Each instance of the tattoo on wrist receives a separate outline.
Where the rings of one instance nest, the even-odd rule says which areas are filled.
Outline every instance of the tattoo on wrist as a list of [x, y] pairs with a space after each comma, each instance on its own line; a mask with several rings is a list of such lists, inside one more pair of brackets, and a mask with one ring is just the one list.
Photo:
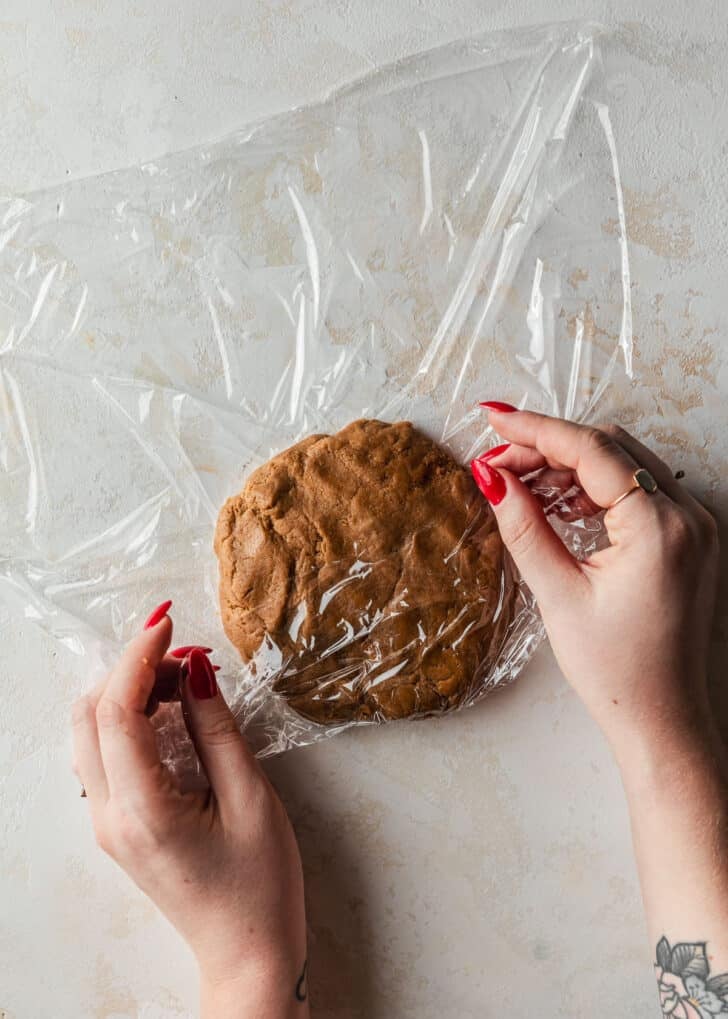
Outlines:
[[677, 944], [671, 947], [666, 937], [662, 937], [656, 948], [656, 973], [663, 1016], [672, 1019], [709, 1019], [716, 1017], [728, 1018], [728, 973], [712, 976], [705, 942]]
[[307, 959], [304, 963], [302, 971], [295, 987], [295, 997], [296, 1001], [302, 1002], [307, 999], [307, 991], [308, 991], [306, 979], [307, 973]]

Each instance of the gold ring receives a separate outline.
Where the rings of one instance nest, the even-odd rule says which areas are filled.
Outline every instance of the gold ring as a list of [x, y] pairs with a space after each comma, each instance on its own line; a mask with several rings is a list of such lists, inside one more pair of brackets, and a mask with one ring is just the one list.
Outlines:
[[640, 489], [650, 495], [655, 493], [658, 489], [657, 483], [649, 471], [643, 468], [639, 468], [633, 474], [633, 485], [626, 491], [619, 496], [607, 509], [612, 509], [635, 491]]

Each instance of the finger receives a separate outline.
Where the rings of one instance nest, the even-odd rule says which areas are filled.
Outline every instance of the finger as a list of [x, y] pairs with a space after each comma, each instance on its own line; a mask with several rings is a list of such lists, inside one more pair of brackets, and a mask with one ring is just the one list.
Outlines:
[[173, 658], [183, 659], [187, 657], [193, 648], [197, 647], [206, 654], [213, 654], [213, 648], [197, 645], [184, 645], [172, 649], [169, 653]]
[[493, 461], [498, 467], [503, 466], [513, 473], [523, 474], [538, 470], [547, 466], [559, 470], [569, 470], [568, 466], [554, 456], [548, 456], [534, 447], [513, 441], [509, 441], [496, 446], [482, 454], [478, 459], [486, 458]]
[[180, 699], [180, 683], [185, 666], [185, 662], [168, 654], [164, 657], [155, 670], [155, 679], [151, 697], [161, 702], [167, 702]]
[[476, 483], [492, 506], [503, 541], [525, 581], [542, 607], [559, 601], [570, 588], [577, 588], [588, 583], [578, 563], [570, 553], [549, 524], [538, 501], [522, 481], [509, 472], [476, 460], [471, 465]]
[[112, 672], [97, 705], [96, 714], [101, 754], [111, 796], [135, 794], [146, 796], [158, 784], [161, 770], [154, 732], [145, 711], [154, 687], [157, 668], [164, 657], [172, 636], [172, 622], [166, 615], [155, 625], [143, 631], [130, 642]]
[[533, 448], [512, 443], [504, 443], [486, 451], [477, 458], [500, 467], [504, 467], [519, 476], [545, 467], [547, 463], [543, 455]]
[[213, 669], [206, 655], [196, 648], [189, 655], [187, 676], [182, 686], [183, 713], [193, 743], [222, 811], [237, 812], [248, 799], [261, 774], [254, 757], [238, 728], [236, 721], [219, 690]]
[[85, 790], [91, 808], [94, 813], [108, 801], [108, 787], [100, 749], [96, 718], [96, 709], [102, 686], [93, 692], [78, 699], [72, 706], [73, 769]]
[[659, 456], [633, 436], [619, 426], [615, 425], [607, 425], [604, 430], [641, 465], [651, 473], [661, 490], [676, 502], [686, 508], [693, 509], [699, 505], [686, 489], [676, 480], [672, 471], [668, 466]]
[[596, 505], [579, 486], [573, 470], [553, 467], [541, 453], [534, 449], [516, 444], [506, 443], [488, 450], [478, 458], [499, 468], [504, 467], [519, 477], [536, 474], [534, 478], [526, 478], [529, 488], [541, 504], [547, 515], [557, 514], [563, 521], [575, 521], [601, 512], [602, 508]]
[[504, 467], [520, 477], [524, 475], [548, 468], [557, 471], [568, 472], [573, 478], [573, 471], [563, 465], [559, 460], [549, 459], [536, 449], [514, 443], [504, 443], [486, 451], [478, 457], [498, 467]]
[[147, 718], [152, 718], [158, 710], [160, 703], [167, 703], [171, 701], [179, 701], [180, 697], [179, 687], [182, 673], [185, 666], [184, 662], [173, 657], [169, 654], [164, 657], [156, 669], [154, 685], [145, 707], [144, 713]]
[[598, 429], [527, 411], [508, 413], [490, 410], [490, 415], [499, 433], [512, 442], [535, 448], [552, 464], [574, 470], [581, 486], [594, 503], [606, 509], [633, 485], [633, 473], [639, 465], [630, 454], [604, 432]]
[[160, 704], [159, 700], [153, 693], [146, 704], [144, 713], [146, 717], [151, 719], [156, 713]]
[[110, 675], [104, 694], [113, 699], [127, 709], [142, 714], [149, 696], [153, 689], [156, 678], [156, 670], [161, 664], [171, 641], [172, 631], [172, 622], [166, 614], [151, 628], [142, 630], [127, 646]]
[[596, 515], [604, 511], [591, 500], [578, 483], [573, 471], [546, 468], [532, 478], [527, 478], [526, 483], [532, 493], [542, 505], [547, 515], [556, 514], [565, 521], [573, 521]]

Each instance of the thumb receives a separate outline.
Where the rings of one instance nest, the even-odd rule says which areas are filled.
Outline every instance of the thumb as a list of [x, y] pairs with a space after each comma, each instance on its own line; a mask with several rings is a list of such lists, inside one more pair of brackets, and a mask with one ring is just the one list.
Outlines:
[[584, 583], [585, 579], [579, 565], [547, 521], [541, 505], [523, 482], [512, 473], [502, 468], [497, 469], [483, 460], [476, 459], [470, 463], [475, 482], [492, 507], [502, 539], [517, 567], [536, 599], [543, 613], [562, 601], [569, 588]]
[[206, 654], [198, 648], [193, 648], [188, 656], [185, 682], [180, 686], [184, 718], [191, 738], [222, 812], [239, 810], [241, 804], [246, 804], [261, 776], [257, 762], [239, 730], [235, 719], [219, 690], [213, 668]]

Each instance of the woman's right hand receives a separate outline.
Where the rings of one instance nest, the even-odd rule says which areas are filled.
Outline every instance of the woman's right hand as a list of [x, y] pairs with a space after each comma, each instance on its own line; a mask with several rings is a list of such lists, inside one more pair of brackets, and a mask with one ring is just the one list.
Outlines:
[[[491, 425], [511, 444], [494, 455], [488, 453], [472, 463], [475, 480], [493, 507], [503, 540], [538, 603], [552, 648], [563, 672], [613, 745], [625, 738], [704, 726], [708, 719], [706, 663], [717, 576], [718, 544], [715, 520], [675, 479], [665, 462], [619, 427], [592, 428], [526, 411], [490, 410]], [[542, 468], [564, 490], [576, 482], [582, 515], [608, 509], [604, 518], [610, 545], [580, 563], [568, 551], [546, 519], [542, 504], [519, 477]], [[633, 473], [639, 466], [648, 469], [659, 486], [654, 495], [638, 490], [609, 509], [633, 484]]]

